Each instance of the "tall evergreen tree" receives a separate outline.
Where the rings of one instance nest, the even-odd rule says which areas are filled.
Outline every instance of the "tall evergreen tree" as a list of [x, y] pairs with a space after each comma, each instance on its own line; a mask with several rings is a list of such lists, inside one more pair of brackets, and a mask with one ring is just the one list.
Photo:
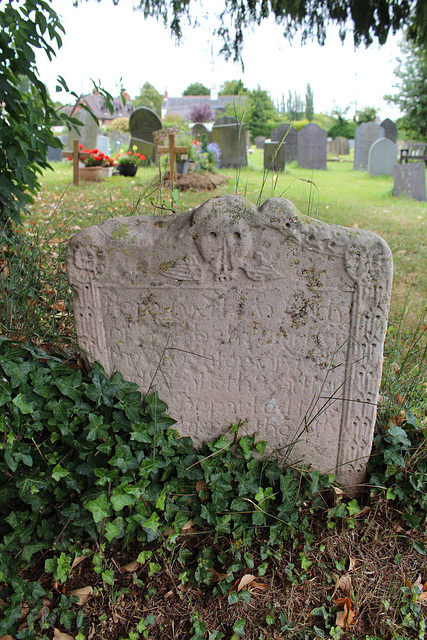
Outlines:
[[305, 100], [305, 115], [306, 119], [310, 122], [313, 120], [314, 114], [314, 100], [313, 93], [312, 91], [309, 83], [307, 83], [307, 86]]

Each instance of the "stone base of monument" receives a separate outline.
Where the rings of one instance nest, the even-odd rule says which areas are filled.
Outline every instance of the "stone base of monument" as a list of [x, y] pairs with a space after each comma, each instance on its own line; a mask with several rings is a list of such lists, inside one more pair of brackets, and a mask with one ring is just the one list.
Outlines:
[[370, 232], [330, 225], [303, 215], [286, 199], [271, 198], [258, 207], [241, 197], [228, 195], [215, 197], [188, 212], [162, 216], [117, 217], [83, 230], [70, 239], [66, 257], [68, 277], [75, 293], [74, 316], [79, 343], [92, 361], [99, 360], [109, 374], [119, 370], [125, 379], [137, 383], [145, 396], [154, 386], [166, 404], [180, 434], [191, 437], [195, 446], [217, 439], [234, 423], [240, 423], [239, 436], [256, 432], [258, 439], [267, 441], [266, 455], [336, 475], [336, 481], [349, 488], [362, 484], [373, 439], [392, 277], [391, 252], [382, 238]]

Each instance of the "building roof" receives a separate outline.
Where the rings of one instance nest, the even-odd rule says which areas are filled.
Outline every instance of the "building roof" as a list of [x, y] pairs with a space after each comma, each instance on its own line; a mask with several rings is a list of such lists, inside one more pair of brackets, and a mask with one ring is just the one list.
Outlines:
[[114, 112], [110, 113], [105, 100], [102, 96], [95, 92], [91, 93], [93, 94], [82, 95], [73, 109], [71, 116], [78, 111], [81, 103], [85, 104], [96, 117], [100, 120], [112, 120], [121, 117], [129, 118], [134, 109], [134, 108], [127, 93], [124, 94], [125, 100], [125, 105], [123, 105], [122, 97], [113, 98]]
[[211, 97], [202, 95], [196, 96], [184, 96], [176, 98], [165, 96], [162, 106], [162, 117], [174, 114], [178, 115], [186, 119], [190, 119], [190, 114], [193, 108], [206, 103], [210, 108], [215, 116], [218, 116], [224, 113], [226, 105], [235, 101], [240, 104], [246, 100], [246, 95], [239, 96], [231, 95], [226, 96], [218, 95], [216, 99], [211, 99]]

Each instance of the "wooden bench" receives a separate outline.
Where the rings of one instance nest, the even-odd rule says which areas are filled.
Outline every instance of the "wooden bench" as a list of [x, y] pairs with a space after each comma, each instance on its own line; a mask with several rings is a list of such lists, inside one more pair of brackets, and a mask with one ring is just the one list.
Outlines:
[[407, 147], [400, 150], [400, 164], [404, 163], [408, 163], [409, 160], [424, 161], [427, 165], [427, 143], [421, 143], [409, 142]]

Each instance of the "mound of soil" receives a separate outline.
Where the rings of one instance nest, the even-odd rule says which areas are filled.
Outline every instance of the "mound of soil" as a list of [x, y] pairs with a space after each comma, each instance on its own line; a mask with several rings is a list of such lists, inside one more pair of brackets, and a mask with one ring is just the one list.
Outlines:
[[[227, 178], [223, 175], [206, 172], [205, 174], [192, 172], [187, 174], [178, 174], [175, 182], [173, 186], [180, 191], [193, 191], [197, 192], [202, 191], [210, 191], [214, 190], [219, 186], [227, 182]], [[169, 172], [165, 177], [165, 186], [172, 187], [172, 184], [169, 179]]]

